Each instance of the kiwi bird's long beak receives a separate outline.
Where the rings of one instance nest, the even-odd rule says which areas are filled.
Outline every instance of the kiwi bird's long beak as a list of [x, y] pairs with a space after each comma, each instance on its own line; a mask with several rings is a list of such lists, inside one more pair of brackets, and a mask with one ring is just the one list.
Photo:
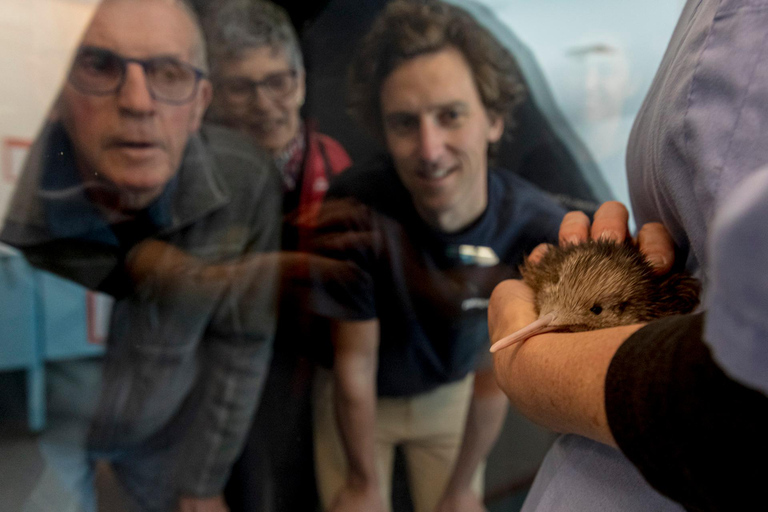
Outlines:
[[535, 335], [551, 331], [558, 327], [552, 324], [556, 318], [556, 313], [550, 312], [523, 328], [495, 342], [490, 348], [490, 352], [492, 353], [527, 339]]

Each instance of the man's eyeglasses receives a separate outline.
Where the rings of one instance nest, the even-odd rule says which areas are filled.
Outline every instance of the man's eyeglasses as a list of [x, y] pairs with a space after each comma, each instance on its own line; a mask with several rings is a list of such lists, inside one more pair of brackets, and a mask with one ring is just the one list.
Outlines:
[[268, 74], [264, 79], [257, 81], [244, 77], [235, 77], [224, 79], [220, 82], [217, 85], [228, 100], [234, 103], [242, 104], [252, 102], [256, 97], [257, 90], [261, 88], [264, 94], [273, 99], [280, 100], [285, 98], [294, 92], [297, 87], [297, 73], [294, 69]]
[[127, 63], [137, 63], [143, 68], [147, 81], [148, 89], [153, 99], [166, 103], [176, 105], [187, 103], [194, 97], [201, 79], [205, 77], [204, 72], [171, 56], [160, 56], [147, 59], [136, 59], [124, 57], [107, 49], [86, 46], [79, 49], [71, 69], [68, 79], [75, 89], [85, 94], [94, 95], [108, 95], [117, 92], [125, 82]]

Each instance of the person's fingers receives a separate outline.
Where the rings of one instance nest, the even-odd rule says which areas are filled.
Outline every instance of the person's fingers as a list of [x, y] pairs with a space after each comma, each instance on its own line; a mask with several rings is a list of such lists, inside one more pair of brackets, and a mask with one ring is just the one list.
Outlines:
[[530, 263], [534, 264], [538, 264], [550, 248], [553, 245], [545, 243], [543, 243], [538, 245], [532, 250], [527, 259]]
[[590, 222], [589, 218], [584, 212], [578, 211], [571, 211], [565, 215], [561, 223], [559, 233], [559, 243], [561, 246], [581, 243], [586, 241], [589, 237], [590, 227]]
[[593, 240], [605, 239], [617, 242], [623, 242], [628, 236], [628, 224], [629, 214], [627, 209], [622, 203], [615, 201], [609, 201], [602, 204], [595, 214], [590, 235]]
[[674, 261], [674, 243], [667, 229], [661, 223], [656, 222], [643, 225], [638, 234], [637, 239], [640, 250], [652, 265], [658, 274], [664, 274], [670, 271]]

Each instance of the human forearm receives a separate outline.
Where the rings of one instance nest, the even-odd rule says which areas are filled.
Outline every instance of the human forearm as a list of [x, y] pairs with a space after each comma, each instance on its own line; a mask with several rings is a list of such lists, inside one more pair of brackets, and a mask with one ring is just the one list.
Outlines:
[[621, 450], [656, 489], [692, 510], [749, 510], [762, 499], [763, 474], [756, 470], [768, 454], [768, 446], [764, 433], [768, 425], [768, 396], [732, 380], [716, 363], [702, 333], [702, 314], [673, 317], [652, 322], [634, 334], [615, 354], [606, 379], [606, 406], [609, 424]]
[[538, 335], [518, 345], [495, 353], [494, 362], [500, 386], [513, 404], [532, 421], [558, 432], [578, 434], [614, 446], [615, 442], [607, 423], [604, 400], [605, 392], [605, 377], [612, 358], [619, 346], [641, 326], [633, 325], [595, 331], [576, 333], [558, 333]]
[[[348, 479], [360, 485], [370, 485], [376, 482], [375, 471], [374, 447], [375, 415], [375, 400], [371, 400], [369, 396], [375, 396], [374, 388], [358, 377], [368, 377], [362, 373], [369, 373], [370, 369], [348, 369], [338, 369], [335, 373], [334, 381], [336, 390], [335, 401], [335, 411], [349, 467]], [[361, 370], [356, 378], [349, 373], [357, 373]]]
[[482, 493], [472, 486], [479, 465], [486, 459], [498, 436], [504, 421], [508, 407], [507, 399], [496, 383], [493, 371], [489, 368], [476, 374], [472, 399], [469, 407], [465, 429], [461, 447], [451, 475], [435, 512], [481, 512], [485, 510], [482, 500]]
[[334, 327], [335, 360], [334, 365], [334, 408], [349, 468], [348, 478], [350, 484], [362, 487], [377, 486], [375, 459], [376, 385], [376, 377], [378, 354], [378, 321], [371, 320], [359, 322], [338, 322]]
[[486, 459], [500, 432], [508, 409], [508, 403], [504, 394], [496, 383], [494, 372], [490, 369], [476, 373], [473, 395], [467, 416], [465, 431], [460, 452], [445, 493], [449, 493], [455, 489], [468, 489], [479, 464]]

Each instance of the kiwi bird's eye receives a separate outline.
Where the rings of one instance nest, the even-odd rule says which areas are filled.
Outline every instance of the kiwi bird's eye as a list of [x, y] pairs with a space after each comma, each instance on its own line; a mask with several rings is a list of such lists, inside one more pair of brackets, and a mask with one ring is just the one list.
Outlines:
[[603, 308], [599, 305], [594, 305], [594, 306], [590, 308], [590, 312], [591, 312], [596, 315], [602, 314], [601, 313]]

